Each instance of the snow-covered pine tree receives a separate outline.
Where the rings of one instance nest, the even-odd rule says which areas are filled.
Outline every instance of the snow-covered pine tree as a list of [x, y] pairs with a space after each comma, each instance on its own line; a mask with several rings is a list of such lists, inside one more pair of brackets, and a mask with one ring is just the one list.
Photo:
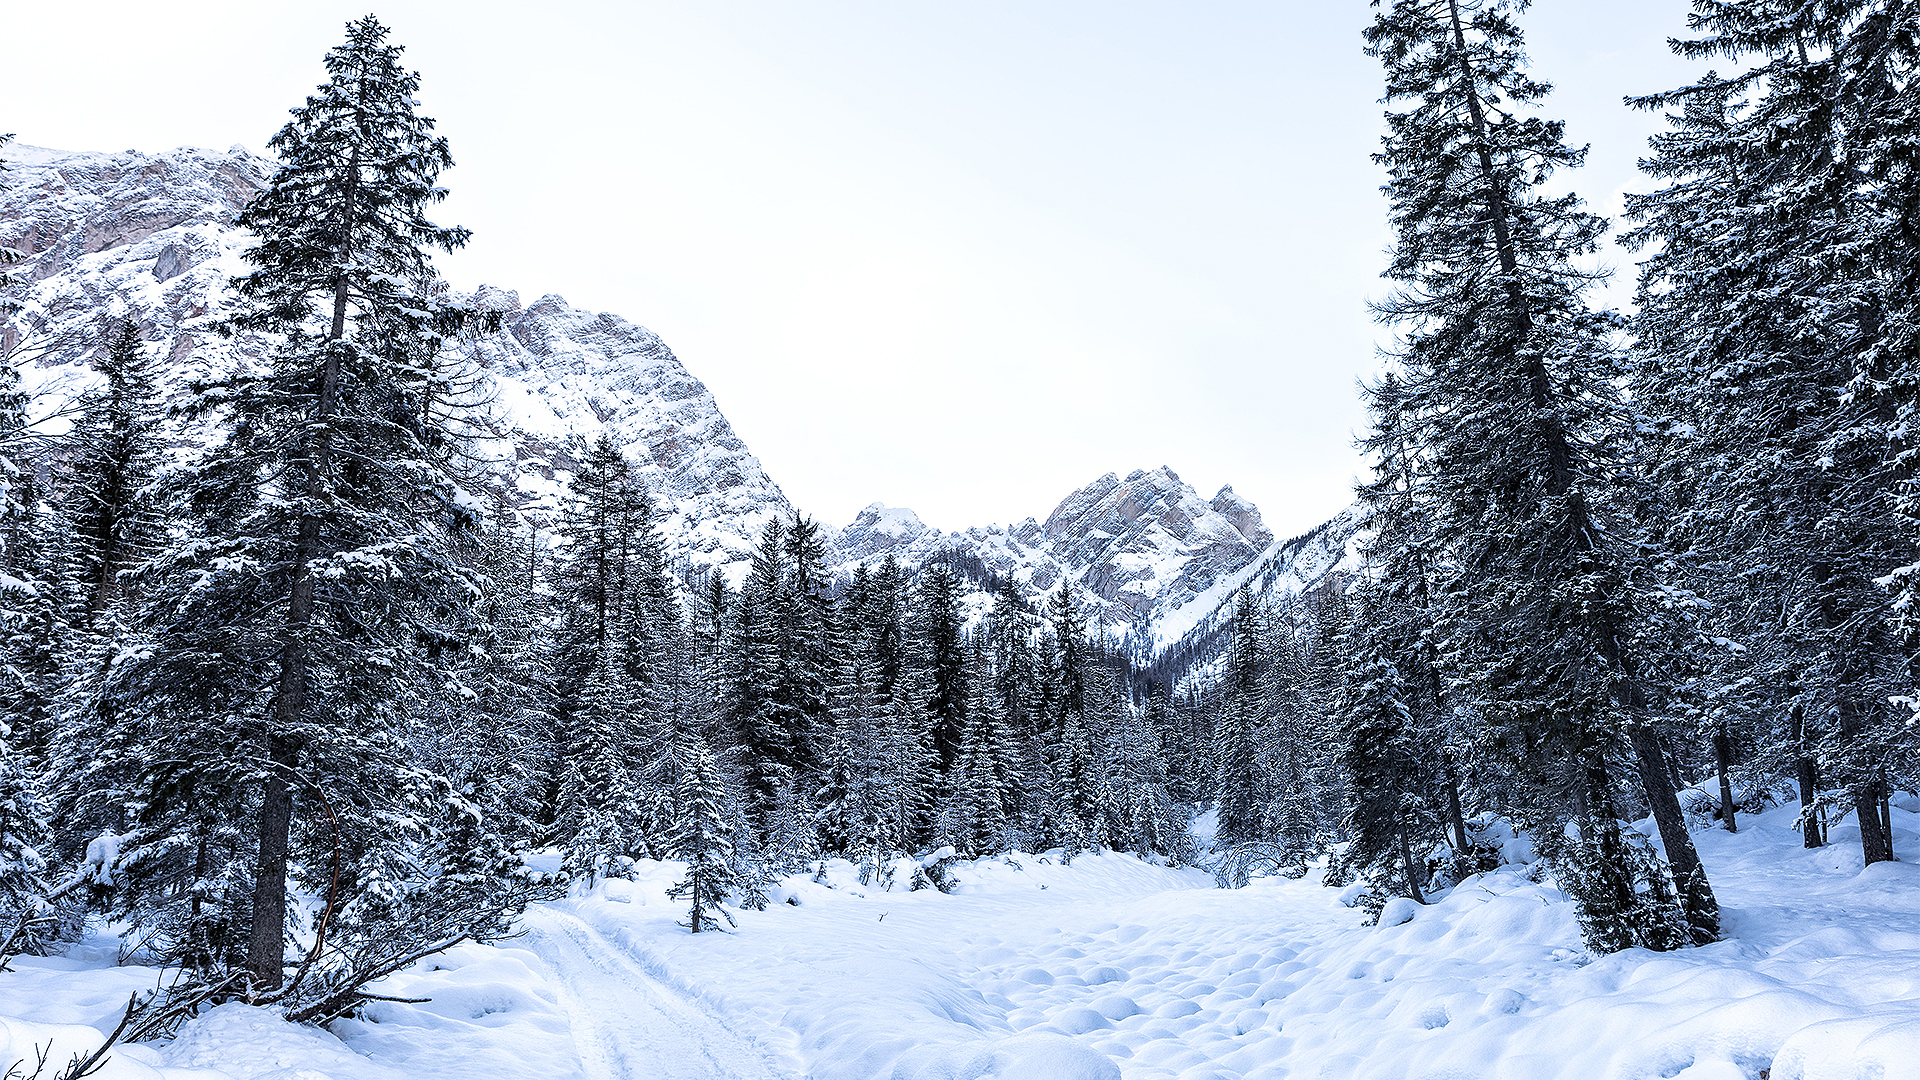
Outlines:
[[[423, 420], [427, 375], [417, 360], [473, 316], [438, 299], [428, 249], [462, 246], [467, 231], [432, 224], [425, 211], [446, 195], [435, 179], [452, 161], [445, 141], [417, 111], [418, 75], [404, 69], [386, 28], [370, 17], [348, 24], [346, 41], [325, 56], [328, 78], [269, 142], [282, 165], [238, 221], [260, 239], [246, 254], [256, 270], [236, 282], [242, 306], [231, 326], [275, 341], [270, 369], [199, 388], [196, 408], [225, 422], [227, 437], [181, 478], [185, 536], [143, 564], [142, 649], [117, 656], [99, 696], [114, 725], [146, 729], [130, 785], [142, 810], [140, 845], [201, 830], [200, 815], [248, 815], [251, 851], [216, 850], [208, 857], [252, 863], [245, 969], [258, 993], [282, 986], [291, 872], [321, 874], [338, 839], [362, 883], [409, 859], [418, 805], [438, 799], [414, 767], [402, 735], [409, 701], [442, 688], [424, 673], [424, 642], [457, 641], [478, 586], [450, 557], [444, 537], [469, 523], [441, 466], [447, 433]], [[314, 817], [321, 792], [337, 812], [327, 824]]]
[[684, 733], [677, 753], [680, 763], [676, 802], [682, 816], [672, 844], [673, 857], [687, 863], [687, 876], [669, 891], [669, 897], [687, 900], [690, 909], [686, 925], [692, 934], [717, 928], [715, 916], [734, 926], [733, 918], [722, 906], [728, 895], [740, 885], [733, 863], [733, 853], [724, 786], [710, 751], [699, 737]]
[[[53, 927], [36, 925], [47, 908], [45, 875], [49, 868], [54, 839], [41, 789], [41, 779], [31, 767], [36, 758], [14, 745], [12, 725], [0, 726], [0, 939], [11, 952], [36, 951]], [[0, 963], [7, 956], [0, 952]]]
[[1255, 602], [1244, 593], [1236, 599], [1224, 680], [1219, 699], [1219, 714], [1215, 723], [1213, 791], [1217, 815], [1215, 846], [1217, 850], [1261, 839], [1261, 806], [1266, 797], [1259, 767], [1260, 742], [1265, 720], [1263, 619]]
[[945, 559], [935, 559], [922, 566], [916, 594], [915, 662], [924, 674], [927, 696], [923, 706], [942, 775], [953, 772], [968, 723], [969, 701], [966, 649], [963, 640], [963, 617], [960, 608], [960, 575]]
[[913, 851], [931, 836], [938, 759], [932, 747], [919, 679], [910, 664], [908, 603], [911, 593], [904, 570], [890, 553], [874, 576], [863, 621], [867, 672], [875, 711], [876, 739], [872, 794], [878, 815], [872, 849], [876, 858]]
[[821, 782], [813, 794], [815, 832], [824, 853], [857, 859], [870, 836], [874, 809], [871, 805], [872, 758], [876, 736], [877, 703], [871, 692], [862, 621], [871, 603], [871, 572], [860, 563], [830, 611], [826, 647], [829, 670], [828, 700], [831, 726], [824, 739]]
[[1042, 679], [1034, 642], [1037, 619], [1028, 606], [1016, 580], [1010, 574], [1000, 579], [984, 629], [991, 679], [974, 698], [987, 703], [1001, 734], [1000, 782], [1014, 842], [1030, 848], [1045, 829], [1045, 802], [1043, 785], [1037, 781], [1045, 775], [1043, 708], [1040, 700]]
[[[1392, 666], [1400, 678], [1400, 696], [1427, 755], [1438, 760], [1451, 841], [1457, 857], [1465, 857], [1469, 844], [1461, 803], [1462, 778], [1474, 757], [1466, 727], [1450, 696], [1434, 629], [1441, 583], [1438, 558], [1444, 549], [1432, 533], [1434, 522], [1419, 500], [1420, 464], [1417, 448], [1409, 442], [1406, 387], [1391, 370], [1363, 392], [1375, 423], [1361, 445], [1374, 456], [1374, 479], [1360, 488], [1360, 498], [1369, 506], [1374, 533], [1367, 550], [1371, 579], [1349, 621], [1337, 634], [1318, 633], [1324, 651], [1346, 652], [1345, 637], [1350, 634]], [[1345, 693], [1342, 679], [1322, 679]]]
[[[24, 403], [11, 357], [0, 357], [0, 520], [0, 538], [7, 546], [0, 556], [8, 574], [0, 584], [0, 637], [9, 669], [0, 706], [0, 931], [15, 952], [39, 947], [46, 929], [37, 922], [45, 907], [43, 874], [48, 868], [53, 838], [43, 794], [52, 686], [41, 686], [42, 679], [14, 668], [23, 661], [43, 669], [52, 657], [54, 627], [48, 618], [56, 609], [50, 584], [21, 573], [33, 559], [37, 538], [23, 550], [24, 528], [31, 525], [31, 491], [22, 492], [23, 473], [13, 459], [26, 434]], [[0, 291], [13, 283], [5, 272], [21, 253], [0, 245]], [[12, 297], [0, 292], [0, 320], [11, 314]], [[0, 160], [0, 188], [5, 187], [5, 162]], [[14, 137], [0, 134], [0, 150]]]
[[1104, 825], [1103, 768], [1088, 720], [1093, 695], [1089, 685], [1090, 649], [1085, 637], [1085, 619], [1069, 582], [1063, 580], [1059, 589], [1049, 598], [1047, 607], [1051, 646], [1044, 697], [1049, 706], [1046, 751], [1048, 760], [1049, 820], [1053, 840], [1071, 855], [1102, 842]]
[[1260, 741], [1259, 768], [1267, 792], [1261, 812], [1261, 832], [1271, 844], [1273, 855], [1287, 874], [1305, 874], [1308, 862], [1324, 852], [1342, 814], [1346, 787], [1339, 779], [1335, 717], [1339, 715], [1339, 695], [1352, 661], [1343, 640], [1350, 613], [1345, 595], [1337, 589], [1323, 588], [1305, 597], [1306, 625], [1289, 630], [1297, 607], [1268, 619], [1261, 686], [1268, 716]]
[[1650, 675], [1636, 649], [1651, 609], [1640, 540], [1620, 511], [1633, 464], [1620, 458], [1628, 420], [1616, 397], [1621, 364], [1610, 340], [1616, 320], [1588, 308], [1582, 295], [1595, 276], [1578, 262], [1594, 252], [1604, 225], [1571, 195], [1548, 197], [1538, 189], [1555, 170], [1580, 165], [1585, 151], [1564, 143], [1562, 124], [1526, 114], [1549, 88], [1525, 73], [1521, 33], [1510, 0], [1394, 0], [1366, 31], [1367, 48], [1385, 67], [1388, 133], [1376, 160], [1386, 169], [1396, 240], [1386, 275], [1404, 287], [1376, 307], [1380, 319], [1406, 328], [1397, 356], [1409, 400], [1403, 427], [1422, 464], [1414, 493], [1449, 567], [1457, 568], [1440, 621], [1480, 716], [1532, 758], [1524, 774], [1544, 784], [1527, 798], [1549, 814], [1571, 805], [1591, 843], [1617, 848], [1608, 767], [1620, 742], [1631, 747], [1695, 941], [1717, 937], [1717, 907], [1685, 825], [1648, 706]]
[[776, 517], [767, 521], [753, 555], [753, 567], [735, 602], [734, 634], [728, 646], [725, 717], [741, 747], [753, 821], [763, 830], [776, 811], [783, 791], [811, 790], [820, 773], [815, 754], [827, 720], [825, 656], [819, 641], [825, 627], [812, 624], [817, 592], [824, 592], [816, 525], [804, 519], [786, 520]]
[[619, 656], [611, 651], [602, 654], [594, 669], [586, 675], [568, 719], [569, 742], [565, 750], [554, 834], [566, 851], [568, 871], [588, 879], [618, 873], [622, 859], [652, 855], [644, 829], [643, 793], [632, 763], [634, 689]]
[[128, 317], [113, 325], [106, 347], [93, 362], [105, 385], [89, 397], [64, 441], [67, 452], [59, 470], [56, 508], [62, 531], [61, 576], [70, 594], [71, 622], [97, 630], [122, 593], [120, 575], [151, 553], [163, 532], [163, 522], [151, 490], [163, 448], [159, 432], [159, 401], [138, 324]]
[[1110, 743], [1112, 763], [1112, 801], [1108, 812], [1115, 820], [1116, 843], [1144, 857], [1165, 856], [1180, 862], [1192, 861], [1196, 855], [1190, 835], [1191, 810], [1179, 802], [1170, 791], [1169, 777], [1158, 725], [1146, 710], [1125, 709], [1124, 705]]
[[[71, 661], [67, 609], [60, 587], [57, 517], [41, 496], [36, 467], [30, 460], [16, 465], [11, 455], [0, 450], [0, 470], [12, 474], [0, 510], [0, 719], [12, 732], [12, 745], [29, 757], [25, 766], [36, 778], [45, 772]], [[10, 412], [24, 420], [17, 394], [12, 405], [0, 404], [0, 416]]]
[[566, 745], [554, 764], [558, 777], [554, 840], [569, 850], [569, 868], [590, 878], [606, 871], [621, 857], [647, 857], [664, 837], [665, 822], [656, 820], [670, 795], [657, 767], [669, 754], [683, 651], [678, 607], [665, 574], [663, 545], [652, 524], [650, 502], [622, 451], [603, 433], [584, 454], [560, 528], [569, 542], [554, 579], [560, 622], [551, 663], [556, 683], [555, 713]]
[[1920, 115], [1911, 90], [1917, 21], [1910, 4], [1871, 0], [1819, 5], [1747, 0], [1695, 6], [1689, 26], [1702, 36], [1675, 44], [1684, 57], [1730, 59], [1746, 68], [1633, 102], [1668, 112], [1671, 125], [1642, 166], [1667, 187], [1629, 200], [1629, 214], [1641, 224], [1628, 238], [1655, 248], [1642, 270], [1637, 394], [1668, 415], [1667, 475], [1679, 498], [1675, 533], [1702, 548], [1719, 610], [1756, 616], [1738, 634], [1748, 651], [1721, 664], [1723, 683], [1753, 678], [1764, 692], [1741, 695], [1766, 758], [1792, 767], [1802, 783], [1806, 843], [1819, 843], [1815, 790], [1838, 787], [1857, 820], [1867, 863], [1895, 857], [1881, 814], [1894, 771], [1913, 761], [1907, 711], [1889, 703], [1912, 687], [1909, 645], [1917, 529], [1910, 418], [1920, 366], [1913, 211], [1920, 198], [1911, 147]]
[[541, 583], [544, 573], [536, 527], [520, 520], [502, 492], [497, 494], [490, 525], [464, 546], [462, 561], [484, 577], [485, 590], [475, 608], [475, 622], [485, 630], [463, 654], [455, 651], [451, 675], [458, 681], [458, 700], [423, 717], [413, 736], [416, 754], [429, 769], [450, 779], [456, 793], [478, 809], [490, 831], [526, 844], [550, 842], [556, 802], [549, 788], [556, 779], [552, 762], [564, 760], [566, 746], [557, 721], [557, 698], [550, 666], [551, 594]]
[[1350, 845], [1342, 860], [1348, 868], [1368, 870], [1417, 902], [1426, 903], [1423, 888], [1429, 878], [1421, 855], [1438, 833], [1431, 795], [1439, 789], [1432, 756], [1417, 735], [1402, 676], [1390, 657], [1362, 627], [1353, 643], [1357, 670], [1348, 679], [1341, 710], [1341, 755], [1350, 788], [1347, 825]]
[[1009, 821], [1007, 791], [1001, 779], [1007, 770], [1002, 761], [1006, 740], [991, 691], [993, 672], [982, 643], [976, 638], [969, 649], [968, 669], [970, 707], [966, 715], [961, 742], [953, 764], [946, 774], [941, 808], [938, 840], [952, 845], [968, 858], [1004, 851]]

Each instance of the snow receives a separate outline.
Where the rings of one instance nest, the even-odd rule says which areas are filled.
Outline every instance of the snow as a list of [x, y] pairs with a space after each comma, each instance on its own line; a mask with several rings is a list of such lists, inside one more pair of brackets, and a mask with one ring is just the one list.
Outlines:
[[[660, 862], [529, 914], [523, 936], [492, 946], [463, 946], [386, 981], [380, 992], [430, 1003], [380, 1002], [328, 1034], [286, 1025], [269, 1013], [229, 1004], [191, 1021], [172, 1044], [125, 1048], [104, 1076], [126, 1080], [437, 1080], [441, 1078], [812, 1077], [816, 1080], [937, 1080], [1030, 1077], [1144, 1080], [1342, 1076], [1614, 1080], [1641, 1078], [1848, 1080], [1920, 1078], [1920, 866], [1893, 862], [1859, 867], [1852, 828], [1834, 825], [1831, 848], [1802, 850], [1790, 806], [1742, 817], [1738, 835], [1702, 828], [1695, 837], [1722, 903], [1727, 939], [1697, 950], [1594, 956], [1583, 949], [1568, 899], [1525, 864], [1470, 878], [1429, 906], [1392, 901], [1377, 926], [1316, 879], [1260, 878], [1243, 890], [1215, 890], [1207, 874], [1108, 853], [1022, 855], [954, 864], [954, 893], [860, 883], [856, 866], [838, 861], [782, 882], [768, 911], [738, 911], [736, 932], [687, 935], [666, 892], [683, 868]], [[0, 978], [0, 1028], [17, 1058], [37, 1040], [78, 1049], [115, 1021], [128, 993], [153, 986], [160, 972], [114, 965], [114, 941], [94, 939], [64, 958], [20, 958]], [[1920, 816], [1895, 809], [1896, 843], [1920, 852]]]

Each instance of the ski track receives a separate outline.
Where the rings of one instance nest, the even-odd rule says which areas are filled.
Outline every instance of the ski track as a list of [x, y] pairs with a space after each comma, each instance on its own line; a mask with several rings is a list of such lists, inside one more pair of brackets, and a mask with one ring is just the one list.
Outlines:
[[524, 923], [526, 933], [520, 944], [537, 955], [553, 973], [552, 984], [571, 1023], [575, 1045], [589, 1080], [792, 1080], [793, 1074], [777, 1066], [767, 1051], [655, 980], [626, 957], [620, 947], [577, 918], [551, 908], [529, 908]]

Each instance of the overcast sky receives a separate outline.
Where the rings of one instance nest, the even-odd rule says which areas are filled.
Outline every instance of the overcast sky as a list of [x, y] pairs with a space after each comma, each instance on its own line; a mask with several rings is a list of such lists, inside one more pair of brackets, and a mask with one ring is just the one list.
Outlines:
[[[1383, 294], [1384, 202], [1378, 193], [1379, 71], [1361, 52], [1364, 0], [1128, 2], [1124, 0], [747, 0], [725, 3], [388, 3], [374, 9], [423, 75], [421, 97], [459, 161], [440, 220], [474, 229], [472, 247], [442, 262], [456, 288], [487, 283], [616, 313], [660, 332], [798, 507], [837, 526], [873, 500], [911, 508], [944, 529], [1046, 515], [1063, 495], [1106, 472], [1168, 465], [1207, 496], [1231, 482], [1283, 536], [1309, 528], [1350, 502], [1363, 417], [1353, 386], [1378, 366], [1367, 300]], [[244, 145], [258, 150], [321, 76], [320, 58], [367, 3], [168, 2], [12, 5], [0, 82], [0, 128], [35, 146], [102, 150]], [[1690, 77], [1663, 42], [1683, 30], [1683, 0], [1541, 0], [1525, 18], [1536, 73], [1559, 87], [1546, 106], [1593, 155], [1570, 184], [1611, 215], [1620, 191], [1644, 189], [1633, 163], [1659, 122], [1619, 103]]]

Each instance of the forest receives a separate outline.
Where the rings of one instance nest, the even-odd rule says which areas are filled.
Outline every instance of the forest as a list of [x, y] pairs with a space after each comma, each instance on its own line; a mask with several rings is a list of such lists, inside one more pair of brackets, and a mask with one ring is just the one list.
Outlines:
[[[0, 957], [50, 951], [95, 919], [129, 926], [128, 950], [181, 974], [169, 991], [128, 1007], [126, 1039], [163, 1035], [210, 1001], [268, 1003], [305, 1022], [345, 1017], [377, 996], [368, 985], [454, 944], [506, 936], [524, 906], [656, 860], [678, 861], [686, 930], [724, 930], [782, 877], [846, 859], [865, 883], [946, 890], [954, 861], [1010, 852], [1115, 852], [1211, 870], [1223, 887], [1318, 866], [1375, 912], [1496, 865], [1501, 841], [1523, 831], [1574, 903], [1589, 949], [1682, 949], [1720, 938], [1720, 908], [1690, 832], [1791, 800], [1808, 848], [1842, 820], [1857, 826], [1865, 864], [1893, 860], [1891, 801], [1917, 785], [1914, 590], [1920, 562], [1913, 414], [1920, 401], [1919, 9], [1898, 0], [1696, 2], [1681, 54], [1728, 70], [1628, 104], [1666, 115], [1620, 229], [1642, 261], [1630, 313], [1591, 306], [1609, 223], [1562, 186], [1586, 154], [1542, 111], [1550, 86], [1526, 66], [1521, 3], [1499, 0], [1379, 0], [1364, 43], [1385, 73], [1386, 132], [1378, 155], [1394, 238], [1376, 315], [1396, 341], [1368, 401], [1365, 565], [1293, 598], [1242, 593], [1213, 655], [1149, 664], [1094, 631], [1072, 581], [1035, 598], [958, 557], [830, 572], [822, 526], [803, 515], [770, 517], [741, 580], [669, 560], [641, 473], [612, 439], [581, 440], [563, 514], [538, 520], [467, 470], [461, 350], [499, 316], [461, 303], [432, 265], [470, 234], [429, 220], [452, 150], [419, 109], [420, 78], [371, 15], [325, 56], [328, 76], [270, 143], [280, 169], [239, 219], [257, 240], [223, 333], [271, 359], [162, 401], [138, 322], [100, 313], [96, 390], [49, 436], [18, 369], [76, 343], [41, 340], [8, 281], [0, 447]], [[173, 437], [189, 421], [221, 432], [206, 446]], [[992, 591], [991, 610], [969, 618], [966, 593]]]

